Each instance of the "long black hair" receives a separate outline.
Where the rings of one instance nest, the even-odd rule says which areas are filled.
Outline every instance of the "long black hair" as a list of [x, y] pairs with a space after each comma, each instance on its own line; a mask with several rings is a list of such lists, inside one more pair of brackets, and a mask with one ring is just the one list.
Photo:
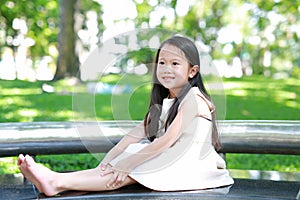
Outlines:
[[[173, 36], [162, 43], [159, 48], [156, 54], [154, 65], [153, 76], [153, 86], [152, 88], [149, 109], [144, 119], [144, 123], [145, 131], [147, 137], [151, 142], [156, 138], [159, 126], [159, 121], [162, 110], [161, 111], [163, 99], [168, 97], [170, 91], [166, 88], [159, 82], [156, 74], [158, 61], [160, 52], [162, 47], [167, 44], [172, 45], [182, 50], [189, 63], [191, 67], [197, 64], [200, 68], [200, 58], [199, 53], [195, 44], [190, 40], [184, 37], [178, 36]], [[176, 117], [180, 103], [192, 87], [198, 87], [199, 89], [206, 98], [212, 102], [207, 92], [203, 83], [200, 71], [192, 78], [189, 78], [188, 82], [182, 89], [177, 97], [175, 97], [175, 100], [169, 111], [168, 116], [166, 121], [165, 130], [167, 129], [174, 119]], [[212, 136], [212, 142], [215, 148], [218, 149], [221, 147], [219, 140], [217, 128], [216, 123], [216, 116], [215, 111], [212, 114], [212, 121], [213, 125]]]

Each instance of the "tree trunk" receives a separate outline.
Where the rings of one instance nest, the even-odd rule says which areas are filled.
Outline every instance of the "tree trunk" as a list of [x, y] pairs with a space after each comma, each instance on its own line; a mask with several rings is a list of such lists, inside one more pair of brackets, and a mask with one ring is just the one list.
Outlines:
[[78, 60], [77, 56], [75, 52], [75, 43], [76, 37], [75, 39], [74, 22], [74, 17], [75, 7], [77, 4], [77, 0], [60, 0], [59, 28], [60, 30], [58, 36], [58, 49], [59, 53], [57, 63], [57, 69], [54, 78], [54, 80], [64, 79], [62, 78], [76, 76], [78, 72], [79, 67], [78, 66]]

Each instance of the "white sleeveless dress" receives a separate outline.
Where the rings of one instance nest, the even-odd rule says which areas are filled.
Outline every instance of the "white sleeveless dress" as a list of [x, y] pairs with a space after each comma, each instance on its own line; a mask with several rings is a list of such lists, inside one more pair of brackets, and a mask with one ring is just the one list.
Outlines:
[[[159, 191], [191, 190], [195, 190], [213, 188], [230, 185], [234, 183], [227, 170], [225, 162], [214, 149], [211, 142], [212, 126], [212, 122], [202, 117], [194, 117], [180, 137], [171, 147], [156, 157], [143, 163], [143, 164], [135, 168], [129, 175], [132, 178], [141, 184], [151, 189]], [[136, 143], [128, 146], [124, 153], [123, 153], [110, 162], [111, 165], [115, 165], [118, 161], [123, 159], [132, 154], [137, 152], [149, 144], [147, 143]], [[162, 125], [167, 117], [167, 113], [173, 102], [173, 99], [164, 99], [163, 104], [162, 113], [160, 119]], [[203, 96], [200, 92], [198, 88], [194, 87], [186, 96], [180, 105], [184, 104], [187, 99], [194, 98], [198, 101], [201, 99], [199, 95]]]

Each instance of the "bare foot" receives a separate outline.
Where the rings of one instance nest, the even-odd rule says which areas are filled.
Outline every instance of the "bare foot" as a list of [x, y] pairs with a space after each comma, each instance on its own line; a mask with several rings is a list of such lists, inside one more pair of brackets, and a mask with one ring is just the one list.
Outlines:
[[38, 188], [38, 190], [48, 196], [52, 196], [60, 192], [55, 182], [55, 177], [57, 173], [52, 171], [49, 169], [43, 166], [38, 164], [28, 155], [25, 156], [25, 157], [21, 154], [18, 159], [18, 164], [21, 171], [24, 176], [25, 177]]

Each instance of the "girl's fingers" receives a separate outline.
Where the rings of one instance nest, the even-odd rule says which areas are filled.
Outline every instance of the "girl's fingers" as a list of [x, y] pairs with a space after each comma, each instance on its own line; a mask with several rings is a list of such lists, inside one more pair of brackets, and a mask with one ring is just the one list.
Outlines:
[[109, 170], [103, 171], [100, 173], [101, 176], [105, 176], [114, 172], [114, 170], [110, 169]]
[[125, 180], [125, 179], [127, 176], [128, 175], [124, 173], [120, 173], [116, 181], [115, 182], [117, 186], [122, 184]]
[[128, 175], [129, 174], [118, 171], [114, 171], [114, 173], [112, 177], [108, 183], [107, 182], [107, 187], [116, 187], [122, 184], [125, 180]]
[[124, 182], [126, 177], [127, 177], [127, 173], [121, 173], [118, 177], [117, 181], [120, 183]]
[[103, 172], [104, 171], [107, 169], [107, 163], [100, 163], [100, 168]]
[[107, 186], [108, 187], [114, 187], [115, 186], [115, 182], [118, 177], [118, 173], [115, 171], [114, 170], [110, 180], [108, 181]]

